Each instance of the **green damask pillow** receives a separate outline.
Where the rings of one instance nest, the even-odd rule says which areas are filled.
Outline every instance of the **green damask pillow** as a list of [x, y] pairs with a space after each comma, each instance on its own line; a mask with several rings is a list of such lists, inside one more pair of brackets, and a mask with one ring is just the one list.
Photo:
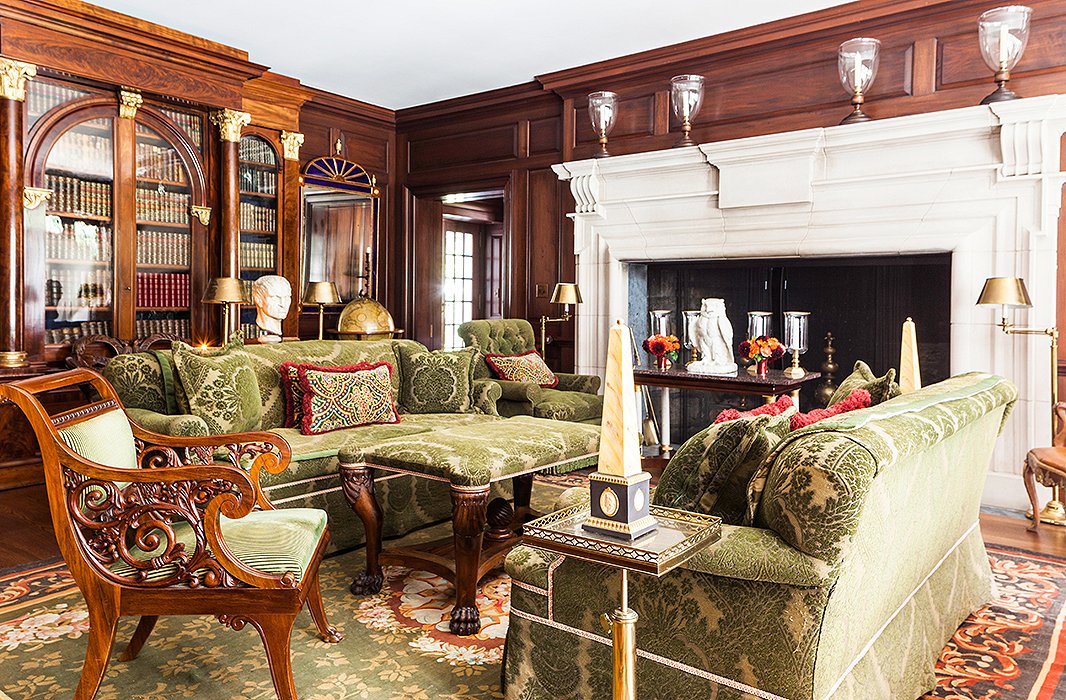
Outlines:
[[400, 405], [403, 412], [415, 414], [434, 413], [467, 413], [473, 411], [473, 372], [477, 349], [469, 348], [453, 351], [425, 351], [398, 344], [396, 347], [402, 363], [400, 397]]
[[855, 363], [853, 372], [840, 385], [829, 400], [827, 407], [845, 399], [856, 389], [864, 389], [870, 393], [872, 407], [902, 394], [900, 387], [896, 382], [896, 370], [891, 367], [883, 377], [877, 377], [866, 363], [860, 360]]
[[741, 418], [709, 426], [686, 441], [669, 462], [654, 493], [653, 500], [657, 505], [698, 512], [721, 517], [724, 523], [737, 525], [742, 523], [748, 511], [748, 483], [772, 450], [788, 432], [793, 408], [777, 416], [765, 415]]
[[188, 398], [191, 413], [201, 418], [206, 422], [211, 434], [223, 434], [257, 430], [261, 424], [263, 409], [258, 382], [250, 361], [237, 342], [232, 340], [220, 349], [211, 349], [210, 354], [204, 355], [186, 343], [175, 341], [172, 345], [175, 366]]

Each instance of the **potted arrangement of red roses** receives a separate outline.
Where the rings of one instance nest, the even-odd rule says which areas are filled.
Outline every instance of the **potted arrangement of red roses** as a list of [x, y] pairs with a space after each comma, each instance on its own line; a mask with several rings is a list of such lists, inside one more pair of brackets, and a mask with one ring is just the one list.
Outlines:
[[763, 335], [749, 340], [742, 341], [739, 346], [739, 354], [756, 362], [756, 375], [766, 377], [769, 361], [781, 358], [785, 351], [784, 345], [775, 337]]
[[656, 357], [657, 368], [662, 371], [668, 368], [671, 362], [677, 362], [680, 345], [678, 338], [673, 335], [666, 335], [656, 334], [649, 337], [643, 341], [643, 349], [650, 354]]

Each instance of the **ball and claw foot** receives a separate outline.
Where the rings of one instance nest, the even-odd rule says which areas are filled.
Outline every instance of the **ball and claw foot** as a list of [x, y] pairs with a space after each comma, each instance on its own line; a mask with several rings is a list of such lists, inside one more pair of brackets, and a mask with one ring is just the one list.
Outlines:
[[369, 595], [379, 593], [383, 584], [383, 575], [372, 575], [366, 572], [362, 572], [355, 577], [350, 587], [350, 591], [356, 595]]
[[320, 633], [322, 640], [327, 643], [334, 644], [341, 642], [344, 638], [344, 635], [337, 630], [334, 626], [330, 625], [324, 633]]
[[449, 628], [452, 633], [458, 636], [467, 636], [475, 634], [479, 632], [481, 627], [480, 614], [477, 608], [472, 606], [466, 606], [462, 607], [456, 606], [452, 610]]

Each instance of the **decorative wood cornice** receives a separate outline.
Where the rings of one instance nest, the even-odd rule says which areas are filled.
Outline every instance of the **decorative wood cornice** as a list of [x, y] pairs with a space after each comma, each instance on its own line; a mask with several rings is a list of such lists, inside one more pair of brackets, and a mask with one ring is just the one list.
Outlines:
[[261, 76], [245, 83], [242, 90], [242, 110], [253, 114], [252, 125], [274, 129], [295, 131], [299, 129], [299, 115], [301, 106], [313, 97], [312, 91], [301, 84], [297, 79], [268, 71]]
[[230, 109], [223, 109], [211, 114], [211, 122], [219, 127], [221, 141], [235, 142], [239, 142], [241, 138], [241, 133], [242, 127], [249, 124], [252, 116], [248, 113]]
[[26, 81], [36, 75], [36, 67], [31, 64], [7, 58], [0, 57], [0, 98], [19, 101], [24, 101], [26, 94]]
[[444, 117], [451, 117], [466, 112], [490, 108], [504, 108], [514, 105], [522, 105], [524, 111], [540, 105], [536, 101], [551, 105], [557, 109], [558, 101], [554, 96], [545, 93], [544, 89], [538, 82], [529, 82], [399, 110], [396, 113], [396, 121], [399, 128], [403, 128], [412, 123]]
[[322, 90], [311, 88], [312, 98], [305, 105], [334, 116], [338, 116], [349, 119], [357, 119], [365, 121], [373, 126], [396, 127], [396, 111], [339, 95]]

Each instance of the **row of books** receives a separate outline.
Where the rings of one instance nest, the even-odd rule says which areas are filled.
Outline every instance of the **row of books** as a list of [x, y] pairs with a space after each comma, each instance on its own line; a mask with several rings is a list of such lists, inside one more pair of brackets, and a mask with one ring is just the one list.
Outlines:
[[112, 175], [113, 150], [111, 136], [94, 133], [87, 133], [83, 130], [98, 128], [95, 121], [79, 125], [64, 134], [54, 145], [49, 152], [47, 166], [49, 170], [59, 170], [109, 179]]
[[88, 269], [76, 269], [54, 266], [49, 266], [46, 271], [45, 292], [45, 306], [70, 308], [87, 307], [105, 307], [111, 305], [111, 270], [102, 268]]
[[252, 339], [257, 338], [264, 332], [254, 323], [243, 323], [239, 325], [245, 339]]
[[188, 307], [190, 303], [190, 278], [188, 274], [180, 273], [144, 273], [138, 272], [136, 276], [136, 304], [140, 307]]
[[52, 192], [49, 205], [51, 211], [87, 214], [97, 216], [110, 217], [112, 206], [112, 183], [86, 180], [70, 176], [46, 174], [44, 186]]
[[182, 232], [174, 232], [150, 230], [137, 230], [137, 264], [187, 266], [191, 265], [191, 234]]
[[28, 112], [31, 117], [36, 117], [63, 103], [88, 95], [89, 93], [69, 87], [35, 79], [27, 82], [27, 94], [26, 99]]
[[262, 139], [255, 137], [245, 137], [241, 139], [239, 146], [239, 160], [247, 161], [269, 165], [276, 165], [276, 155], [273, 149]]
[[79, 338], [92, 335], [112, 335], [111, 331], [112, 325], [110, 321], [87, 321], [73, 325], [45, 330], [45, 343], [50, 344], [57, 344], [70, 343]]
[[158, 109], [185, 131], [196, 148], [200, 151], [202, 144], [202, 128], [203, 118], [199, 115], [163, 107]]
[[186, 183], [185, 168], [174, 149], [168, 146], [161, 146], [149, 143], [137, 142], [136, 149], [137, 177], [147, 178]]
[[276, 232], [277, 215], [275, 207], [255, 204], [248, 202], [240, 202], [240, 226], [242, 230], [248, 230]]
[[240, 260], [243, 267], [266, 268], [276, 268], [276, 244], [261, 243], [241, 241], [240, 246]]
[[191, 338], [191, 319], [163, 318], [165, 319], [135, 319], [135, 334], [139, 339], [155, 334], [167, 334], [186, 339]]
[[187, 193], [164, 191], [137, 187], [136, 216], [138, 220], [146, 220], [166, 223], [189, 224], [189, 210], [191, 203], [191, 195]]
[[113, 242], [113, 235], [110, 227], [89, 225], [82, 221], [63, 223], [55, 216], [55, 221], [60, 221], [60, 227], [50, 227], [46, 234], [46, 258], [53, 260], [62, 260], [72, 262], [106, 262], [112, 260]]
[[248, 192], [252, 192], [275, 195], [277, 192], [277, 171], [261, 169], [242, 164], [240, 167], [240, 190]]

